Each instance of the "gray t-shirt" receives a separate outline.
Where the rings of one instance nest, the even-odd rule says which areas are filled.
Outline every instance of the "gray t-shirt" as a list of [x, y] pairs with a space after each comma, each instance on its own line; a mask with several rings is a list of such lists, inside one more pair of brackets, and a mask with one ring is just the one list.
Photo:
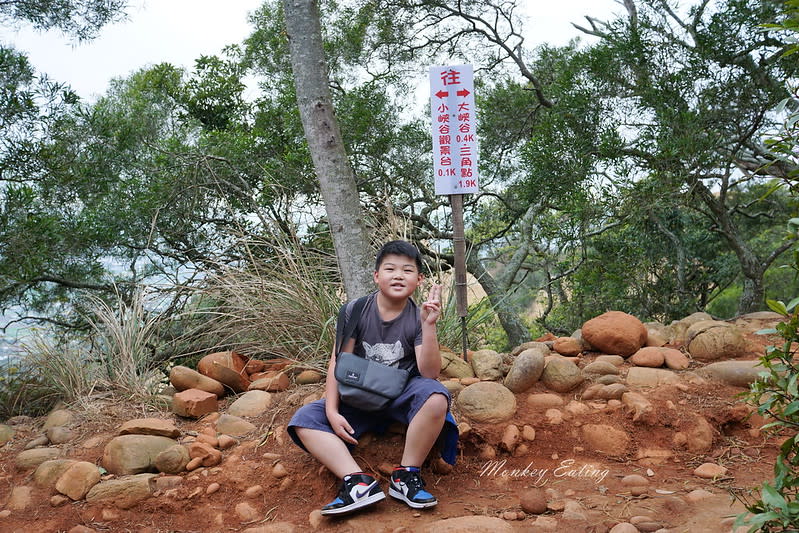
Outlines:
[[[376, 299], [377, 291], [369, 295], [362, 311], [361, 317], [353, 335], [356, 339], [354, 353], [358, 355], [387, 365], [406, 369], [413, 375], [419, 375], [415, 353], [415, 346], [422, 344], [422, 333], [419, 309], [413, 301], [409, 299], [403, 311], [394, 319], [390, 321], [381, 320]], [[346, 321], [350, 319], [353, 304], [352, 300], [347, 306], [345, 313]]]

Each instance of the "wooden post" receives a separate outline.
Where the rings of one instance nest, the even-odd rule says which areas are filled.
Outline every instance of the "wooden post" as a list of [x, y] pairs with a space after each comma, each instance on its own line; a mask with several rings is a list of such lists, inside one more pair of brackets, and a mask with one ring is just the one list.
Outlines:
[[465, 256], [466, 252], [463, 213], [463, 194], [450, 195], [453, 223], [453, 239], [455, 259], [455, 288], [457, 312], [461, 320], [462, 338], [462, 351], [463, 359], [467, 360], [468, 341], [466, 327], [466, 317], [468, 312]]

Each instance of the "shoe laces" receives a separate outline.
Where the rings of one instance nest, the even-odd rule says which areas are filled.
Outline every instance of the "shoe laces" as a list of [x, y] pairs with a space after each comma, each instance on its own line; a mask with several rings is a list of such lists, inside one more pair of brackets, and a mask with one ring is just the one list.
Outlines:
[[406, 485], [418, 491], [422, 489], [425, 485], [425, 483], [418, 471], [405, 470], [406, 473], [402, 480]]

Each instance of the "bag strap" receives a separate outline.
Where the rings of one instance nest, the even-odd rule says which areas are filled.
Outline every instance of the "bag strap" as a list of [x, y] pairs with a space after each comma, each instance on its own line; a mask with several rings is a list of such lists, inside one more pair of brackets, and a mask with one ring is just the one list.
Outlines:
[[362, 311], [369, 296], [364, 296], [354, 301], [349, 321], [345, 325], [346, 317], [346, 311], [347, 303], [343, 304], [340, 309], [337, 325], [336, 340], [336, 353], [337, 357], [345, 340], [351, 337], [359, 323]]

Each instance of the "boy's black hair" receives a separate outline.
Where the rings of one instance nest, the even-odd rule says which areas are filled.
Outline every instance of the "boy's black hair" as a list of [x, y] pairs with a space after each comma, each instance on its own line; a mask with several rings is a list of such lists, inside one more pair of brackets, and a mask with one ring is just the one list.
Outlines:
[[397, 255], [409, 257], [415, 261], [419, 273], [421, 274], [423, 266], [421, 256], [417, 248], [409, 242], [402, 240], [395, 240], [384, 244], [376, 256], [375, 267], [375, 271], [378, 271], [383, 260], [388, 255]]

